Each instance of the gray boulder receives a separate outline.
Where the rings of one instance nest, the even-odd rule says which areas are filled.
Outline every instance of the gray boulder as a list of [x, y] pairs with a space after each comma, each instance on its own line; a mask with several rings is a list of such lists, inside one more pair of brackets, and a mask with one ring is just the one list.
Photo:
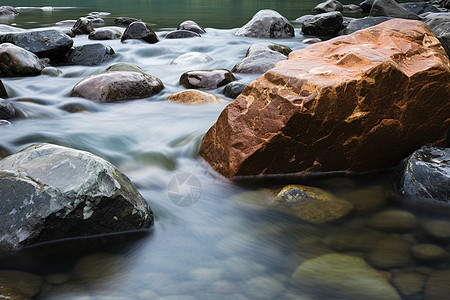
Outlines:
[[186, 88], [191, 89], [214, 89], [225, 85], [235, 80], [235, 78], [232, 73], [228, 70], [224, 69], [215, 69], [213, 70], [199, 70], [189, 71], [182, 74], [180, 78], [180, 84]]
[[262, 10], [254, 15], [252, 19], [235, 33], [236, 36], [241, 36], [263, 38], [289, 38], [295, 36], [294, 29], [288, 20], [277, 12], [273, 10]]
[[450, 202], [450, 148], [444, 148], [428, 146], [423, 146], [401, 162], [394, 173], [396, 189], [404, 196], [411, 199], [426, 200], [437, 200], [446, 202]]
[[201, 36], [197, 33], [192, 31], [186, 30], [175, 30], [170, 32], [164, 37], [169, 39], [184, 38], [199, 37]]
[[349, 24], [338, 34], [343, 35], [350, 34], [355, 32], [369, 27], [374, 26], [389, 20], [393, 18], [389, 17], [366, 17], [359, 19], [355, 19], [349, 22]]
[[0, 76], [8, 77], [15, 76], [20, 76], [39, 75], [43, 67], [42, 63], [36, 55], [31, 52], [26, 50], [22, 48], [9, 43], [0, 44]]
[[0, 6], [0, 16], [11, 16], [18, 15], [19, 13], [14, 7], [10, 6]]
[[76, 35], [89, 34], [95, 30], [93, 27], [92, 23], [92, 19], [90, 19], [86, 17], [82, 17], [77, 20], [77, 21], [70, 30]]
[[8, 100], [0, 98], [0, 119], [3, 120], [7, 120], [11, 119], [15, 117], [15, 110], [13, 106]]
[[438, 12], [440, 12], [440, 10], [429, 2], [409, 2], [405, 3], [399, 3], [400, 6], [413, 13], [417, 15], [418, 15], [429, 12], [433, 13]]
[[194, 32], [199, 34], [203, 34], [206, 33], [206, 32], [203, 27], [199, 25], [195, 22], [191, 20], [189, 20], [182, 22], [177, 28], [177, 30], [186, 30]]
[[420, 20], [419, 16], [407, 10], [401, 6], [394, 0], [375, 0], [370, 11], [369, 15], [374, 17], [379, 16], [384, 16], [396, 18], [411, 19], [416, 20]]
[[99, 74], [88, 77], [78, 82], [72, 90], [69, 96], [84, 98], [100, 102], [115, 102], [134, 99], [140, 99], [150, 97], [160, 92], [164, 87], [164, 86], [160, 79], [154, 76], [142, 72], [128, 71], [109, 71], [104, 73]]
[[122, 36], [121, 41], [124, 42], [125, 40], [132, 39], [137, 39], [145, 41], [152, 44], [157, 42], [159, 41], [157, 36], [156, 33], [143, 22], [137, 22], [137, 21], [130, 24], [129, 24]]
[[97, 29], [89, 34], [88, 38], [92, 40], [110, 40], [117, 39], [121, 38], [121, 34], [119, 31], [110, 29]]
[[103, 63], [112, 59], [115, 53], [113, 49], [109, 46], [104, 45], [100, 43], [94, 44], [88, 44], [72, 48], [67, 54], [63, 64], [72, 65], [79, 65], [92, 66], [99, 65]]
[[320, 3], [313, 9], [313, 11], [319, 13], [323, 13], [335, 11], [339, 11], [341, 12], [343, 11], [343, 7], [342, 3], [336, 0], [328, 0], [328, 1]]
[[232, 72], [237, 73], [264, 73], [275, 66], [279, 61], [286, 60], [288, 54], [292, 51], [290, 48], [283, 45], [267, 42], [259, 42], [251, 45], [247, 51], [246, 57], [235, 65], [232, 70]]
[[450, 9], [450, 0], [445, 0], [441, 2], [441, 7], [448, 9]]
[[27, 50], [35, 54], [39, 57], [47, 57], [51, 58], [64, 56], [71, 48], [73, 44], [73, 40], [61, 31], [49, 29], [49, 30], [32, 31], [8, 33], [0, 34], [0, 43], [11, 43]]
[[240, 94], [241, 94], [247, 85], [246, 83], [238, 81], [234, 81], [229, 83], [224, 87], [223, 93], [226, 97], [234, 99]]
[[306, 20], [302, 24], [302, 32], [307, 35], [324, 36], [334, 36], [338, 34], [342, 27], [343, 19], [343, 15], [339, 12], [330, 12], [326, 13], [320, 14]]
[[90, 153], [51, 144], [35, 144], [0, 161], [0, 192], [3, 202], [0, 208], [0, 213], [2, 220], [0, 224], [0, 243], [3, 247], [15, 249], [30, 245], [61, 239], [137, 230], [148, 228], [153, 224], [153, 215], [151, 209], [129, 179], [109, 162]]

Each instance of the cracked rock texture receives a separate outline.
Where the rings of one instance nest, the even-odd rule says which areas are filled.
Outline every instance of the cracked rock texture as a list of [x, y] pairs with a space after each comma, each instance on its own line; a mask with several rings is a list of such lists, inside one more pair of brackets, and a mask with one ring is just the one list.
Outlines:
[[60, 239], [138, 230], [150, 227], [153, 223], [153, 213], [145, 200], [127, 177], [107, 161], [90, 153], [51, 144], [35, 144], [0, 161], [0, 214], [2, 221], [0, 225], [0, 247], [18, 249], [26, 246]]
[[334, 171], [350, 171], [363, 172], [396, 166], [399, 162], [424, 144], [444, 144], [450, 121], [450, 84], [450, 62], [441, 45], [428, 26], [419, 21], [394, 19], [376, 26], [292, 52], [287, 60], [281, 62], [249, 85], [240, 96], [223, 110], [217, 121], [205, 135], [199, 153], [217, 171], [228, 178], [249, 175], [298, 173]]

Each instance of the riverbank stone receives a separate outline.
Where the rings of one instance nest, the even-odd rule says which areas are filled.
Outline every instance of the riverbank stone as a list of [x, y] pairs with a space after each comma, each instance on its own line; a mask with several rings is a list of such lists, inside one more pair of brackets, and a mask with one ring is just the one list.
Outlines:
[[159, 40], [155, 32], [143, 22], [141, 22], [135, 21], [128, 25], [128, 26], [122, 35], [121, 41], [124, 42], [125, 40], [132, 39], [137, 39], [142, 40], [150, 44], [157, 43]]
[[294, 29], [288, 20], [277, 12], [273, 10], [267, 10], [262, 10], [256, 13], [250, 21], [238, 30], [235, 34], [237, 36], [241, 36], [261, 38], [287, 38], [294, 37], [295, 34]]
[[93, 66], [100, 65], [107, 61], [111, 60], [114, 56], [115, 52], [111, 47], [100, 43], [93, 44], [88, 44], [72, 48], [66, 55], [64, 62], [64, 64], [71, 65], [76, 65]]
[[195, 70], [186, 72], [182, 74], [179, 81], [182, 86], [189, 89], [215, 89], [236, 80], [233, 74], [229, 70], [223, 69], [215, 69], [211, 70]]
[[373, 17], [382, 16], [397, 18], [416, 20], [422, 19], [417, 15], [407, 10], [401, 6], [394, 0], [375, 0], [371, 8], [369, 15]]
[[146, 229], [153, 224], [153, 213], [145, 200], [140, 194], [129, 179], [109, 162], [90, 153], [52, 144], [34, 144], [15, 154], [9, 156], [0, 161], [0, 194], [9, 201], [4, 202], [0, 210], [2, 221], [0, 225], [0, 246], [11, 249], [18, 249], [26, 246], [65, 238], [84, 237], [117, 232], [123, 232]]
[[171, 95], [168, 97], [168, 101], [178, 102], [183, 103], [199, 104], [208, 103], [219, 103], [223, 101], [217, 96], [213, 94], [204, 92], [197, 90], [186, 90]]
[[91, 32], [95, 31], [92, 24], [92, 19], [86, 17], [82, 17], [77, 20], [77, 21], [70, 30], [76, 35], [90, 34]]
[[268, 42], [260, 42], [252, 45], [247, 49], [246, 57], [235, 65], [232, 70], [233, 73], [264, 73], [274, 67], [279, 61], [286, 60], [288, 55], [292, 51], [289, 47], [282, 45], [274, 43]]
[[392, 233], [407, 233], [412, 231], [418, 227], [419, 223], [415, 216], [411, 213], [403, 210], [392, 209], [377, 213], [367, 221], [367, 226], [374, 229], [385, 232]]
[[88, 38], [92, 40], [109, 40], [120, 39], [122, 35], [119, 31], [111, 29], [110, 29], [101, 28], [94, 31], [89, 34]]
[[[198, 154], [223, 176], [236, 179], [242, 176], [342, 171], [363, 172], [395, 167], [400, 161], [422, 145], [427, 144], [443, 145], [445, 141], [450, 121], [449, 103], [442, 100], [442, 95], [450, 95], [450, 75], [449, 60], [437, 39], [425, 23], [411, 20], [394, 19], [372, 27], [309, 46], [291, 53], [286, 61], [281, 61], [273, 68], [248, 85], [244, 92], [226, 107], [204, 137]], [[389, 47], [393, 42], [401, 47]], [[416, 50], [407, 51], [405, 47]]]
[[365, 263], [364, 260], [358, 257], [334, 253], [320, 256], [309, 260], [300, 265], [296, 270], [292, 277], [293, 283], [302, 286], [312, 287], [319, 295], [323, 299], [329, 299], [330, 295], [337, 300], [354, 300], [367, 299], [376, 300], [395, 299], [400, 300], [400, 297], [396, 290], [389, 284], [385, 277]]
[[330, 0], [320, 3], [313, 8], [313, 11], [317, 13], [325, 13], [334, 11], [338, 11], [342, 12], [343, 11], [343, 7], [342, 3], [336, 0]]
[[349, 22], [349, 24], [338, 34], [342, 35], [351, 34], [359, 30], [365, 29], [382, 23], [384, 22], [392, 19], [391, 17], [387, 17], [381, 16], [383, 17], [366, 17], [359, 19], [355, 19]]
[[177, 30], [186, 30], [194, 32], [198, 34], [202, 34], [206, 33], [205, 29], [201, 26], [195, 22], [191, 20], [187, 20], [183, 22], [178, 25]]
[[407, 2], [405, 3], [399, 3], [400, 6], [413, 13], [417, 15], [420, 15], [424, 13], [436, 13], [441, 12], [438, 8], [429, 2]]
[[293, 215], [306, 222], [316, 224], [321, 224], [334, 221], [344, 217], [352, 210], [352, 204], [344, 200], [339, 198], [328, 192], [318, 188], [298, 185], [288, 185], [283, 188], [274, 199], [273, 204], [274, 208], [278, 209], [288, 214]]
[[11, 102], [5, 99], [1, 99], [0, 97], [0, 119], [7, 120], [13, 119], [15, 116], [15, 109]]
[[224, 87], [223, 92], [223, 93], [226, 97], [234, 99], [240, 94], [241, 94], [247, 85], [247, 83], [242, 82], [238, 81], [234, 81], [229, 83]]
[[442, 261], [446, 260], [449, 256], [447, 251], [443, 248], [437, 245], [433, 244], [417, 244], [413, 246], [412, 245], [411, 250], [412, 256], [416, 259], [422, 261], [433, 262], [438, 261]]
[[369, 13], [375, 0], [366, 0], [362, 2], [359, 5], [363, 11], [365, 13]]
[[108, 72], [95, 75], [86, 78], [77, 83], [70, 93], [70, 96], [84, 98], [100, 102], [115, 102], [127, 100], [147, 98], [156, 94], [163, 90], [164, 86], [160, 79], [152, 75], [140, 72], [124, 71], [108, 71]]
[[395, 185], [400, 194], [407, 198], [429, 201], [437, 200], [450, 203], [450, 191], [449, 187], [450, 177], [450, 148], [446, 148], [429, 146], [422, 146], [421, 148], [402, 161], [397, 168], [394, 175], [394, 179]]
[[199, 34], [192, 31], [186, 30], [176, 30], [168, 33], [167, 34], [165, 37], [165, 38], [170, 39], [185, 38], [200, 37], [200, 35]]
[[73, 40], [61, 31], [52, 29], [46, 30], [37, 30], [21, 32], [17, 32], [0, 34], [0, 43], [10, 43], [25, 49], [33, 53], [39, 57], [45, 57], [52, 58], [64, 56], [71, 48], [73, 44]]
[[371, 251], [367, 253], [366, 260], [372, 265], [376, 268], [381, 269], [389, 269], [406, 267], [411, 265], [413, 263], [410, 251], [411, 244], [402, 238], [391, 236], [379, 240], [375, 246]]
[[43, 67], [42, 63], [36, 55], [31, 52], [27, 50], [10, 43], [2, 43], [0, 46], [0, 76], [9, 77], [18, 76], [22, 76], [39, 75]]
[[307, 35], [324, 36], [333, 36], [337, 35], [342, 28], [343, 21], [343, 17], [341, 13], [336, 11], [337, 12], [331, 12], [319, 14], [306, 20], [302, 24], [302, 32]]
[[209, 56], [203, 53], [197, 52], [189, 52], [179, 56], [171, 62], [171, 64], [178, 65], [189, 65], [207, 63], [213, 61], [213, 59]]
[[[31, 273], [21, 271], [11, 270], [0, 270], [0, 294], [7, 299], [22, 299], [19, 297], [24, 297], [24, 299], [28, 299], [33, 297], [37, 295], [41, 288], [43, 281], [41, 277]], [[5, 293], [5, 289], [11, 293], [9, 296], [7, 292]]]

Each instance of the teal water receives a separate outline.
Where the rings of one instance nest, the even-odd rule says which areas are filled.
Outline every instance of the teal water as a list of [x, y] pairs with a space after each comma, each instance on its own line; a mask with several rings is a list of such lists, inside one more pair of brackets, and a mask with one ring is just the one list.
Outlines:
[[[0, 4], [21, 6], [19, 16], [1, 22], [24, 28], [62, 28], [53, 26], [58, 21], [77, 18], [93, 11], [110, 12], [105, 18], [106, 26], [113, 26], [112, 20], [119, 15], [140, 18], [150, 23], [160, 37], [160, 43], [151, 45], [137, 41], [123, 44], [117, 40], [103, 42], [116, 50], [114, 59], [98, 67], [64, 66], [60, 77], [39, 76], [24, 78], [1, 78], [21, 118], [13, 120], [13, 126], [0, 128], [0, 150], [15, 152], [32, 143], [49, 142], [89, 151], [114, 163], [133, 181], [152, 208], [156, 217], [154, 228], [142, 237], [128, 236], [107, 243], [102, 239], [52, 244], [26, 250], [13, 257], [0, 257], [0, 269], [19, 269], [37, 274], [44, 278], [44, 285], [36, 299], [181, 299], [185, 300], [200, 299], [336, 299], [335, 291], [293, 280], [292, 276], [298, 267], [307, 260], [328, 253], [342, 253], [368, 259], [371, 247], [358, 244], [360, 235], [400, 239], [412, 244], [433, 243], [450, 251], [449, 240], [434, 240], [424, 233], [423, 225], [432, 220], [450, 221], [449, 210], [426, 208], [411, 204], [399, 198], [392, 189], [389, 172], [367, 176], [267, 180], [263, 183], [233, 183], [220, 177], [206, 166], [196, 155], [202, 137], [231, 99], [224, 97], [221, 88], [209, 91], [224, 99], [223, 103], [211, 105], [187, 105], [165, 101], [169, 95], [184, 89], [177, 83], [182, 72], [194, 69], [232, 68], [243, 57], [251, 44], [265, 40], [237, 37], [232, 34], [262, 8], [273, 8], [292, 20], [308, 12], [320, 1], [24, 1], [0, 1]], [[73, 86], [83, 78], [100, 72], [115, 61], [137, 63], [144, 71], [160, 78], [165, 86], [163, 92], [150, 98], [114, 104], [99, 104], [84, 99], [67, 97]], [[325, 225], [310, 225], [265, 205], [283, 185], [297, 183], [319, 187], [354, 203], [359, 208], [341, 221]], [[376, 232], [366, 226], [366, 221], [378, 212], [392, 208], [410, 211], [420, 224], [416, 230], [403, 234]], [[170, 200], [171, 183], [174, 178], [186, 173], [195, 175], [200, 183], [197, 202], [189, 207], [178, 206]], [[393, 278], [399, 274], [418, 273], [427, 278], [432, 272], [450, 269], [449, 259], [431, 263], [412, 259], [406, 250], [407, 263], [400, 266], [378, 269], [393, 285]], [[208, 33], [199, 38], [166, 41], [162, 36], [186, 19], [193, 19], [206, 28]], [[214, 59], [211, 63], [188, 66], [170, 65], [171, 60], [189, 51], [203, 52]], [[304, 48], [303, 36], [297, 26], [295, 38], [275, 41], [296, 50]], [[423, 281], [424, 288], [411, 297], [403, 295], [403, 299], [425, 299], [426, 288]], [[235, 74], [239, 81], [250, 82], [259, 75]], [[94, 43], [85, 36], [76, 36], [75, 45]], [[397, 261], [400, 257], [382, 252], [381, 257]], [[356, 299], [350, 288], [340, 298]], [[83, 108], [83, 112], [70, 113], [68, 107]], [[365, 285], [355, 284], [354, 289], [365, 291]]]

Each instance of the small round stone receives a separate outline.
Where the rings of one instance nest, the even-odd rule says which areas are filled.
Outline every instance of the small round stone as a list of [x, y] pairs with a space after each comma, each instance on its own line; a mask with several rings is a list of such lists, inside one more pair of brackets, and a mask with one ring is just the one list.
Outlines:
[[54, 67], [46, 67], [41, 71], [41, 75], [45, 75], [53, 77], [58, 77], [62, 72], [61, 70]]
[[425, 275], [418, 273], [401, 273], [393, 277], [393, 282], [395, 287], [400, 291], [403, 296], [408, 296], [422, 292], [425, 283], [426, 277]]
[[169, 96], [168, 101], [169, 101], [194, 104], [211, 103], [220, 103], [221, 99], [215, 95], [213, 94], [200, 91], [196, 90], [186, 90]]
[[436, 221], [431, 221], [424, 223], [423, 227], [424, 227], [426, 233], [430, 236], [437, 239], [450, 239], [450, 221], [438, 220], [434, 220]]
[[435, 261], [444, 260], [448, 258], [448, 254], [446, 250], [441, 247], [437, 245], [431, 244], [417, 244], [412, 247], [411, 248], [411, 252], [414, 258], [418, 260], [429, 261]]
[[401, 210], [388, 210], [376, 214], [372, 218], [368, 220], [367, 225], [372, 228], [381, 231], [392, 233], [406, 233], [410, 232], [418, 227], [419, 223], [415, 216], [407, 211]]
[[412, 260], [410, 252], [410, 243], [400, 238], [396, 237], [386, 237], [378, 242], [372, 250], [367, 254], [366, 258], [369, 263], [375, 267], [381, 269], [390, 269], [404, 267], [408, 266], [412, 264]]

